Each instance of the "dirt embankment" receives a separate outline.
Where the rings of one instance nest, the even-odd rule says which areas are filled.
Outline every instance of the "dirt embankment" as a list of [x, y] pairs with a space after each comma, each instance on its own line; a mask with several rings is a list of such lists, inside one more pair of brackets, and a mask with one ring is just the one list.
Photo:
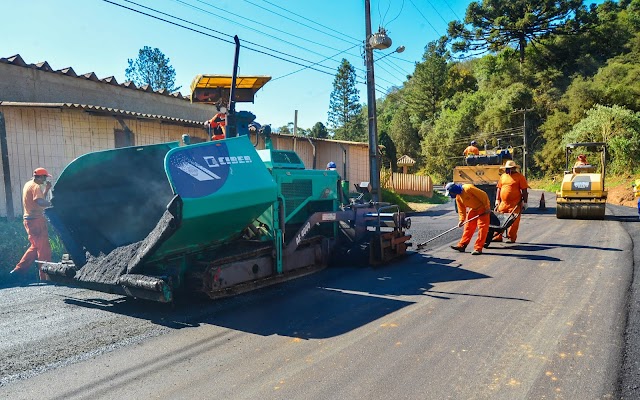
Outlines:
[[620, 185], [608, 188], [608, 195], [607, 202], [612, 204], [625, 206], [632, 207], [637, 207], [637, 200], [634, 196], [632, 187], [628, 184]]

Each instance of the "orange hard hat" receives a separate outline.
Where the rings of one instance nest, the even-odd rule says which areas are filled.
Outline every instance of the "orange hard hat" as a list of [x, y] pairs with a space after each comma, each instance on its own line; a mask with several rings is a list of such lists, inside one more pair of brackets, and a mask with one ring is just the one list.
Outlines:
[[33, 174], [35, 176], [47, 176], [51, 177], [52, 175], [49, 174], [47, 170], [41, 167], [34, 169]]

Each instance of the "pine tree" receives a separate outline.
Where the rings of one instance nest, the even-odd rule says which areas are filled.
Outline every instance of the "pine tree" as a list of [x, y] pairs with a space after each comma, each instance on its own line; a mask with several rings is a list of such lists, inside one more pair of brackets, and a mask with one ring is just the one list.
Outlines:
[[328, 116], [328, 125], [333, 131], [336, 139], [349, 140], [360, 140], [366, 137], [364, 130], [364, 125], [361, 116], [362, 105], [359, 102], [359, 92], [356, 87], [356, 75], [355, 68], [345, 59], [343, 59], [333, 82], [333, 90], [330, 97], [330, 102]]
[[128, 67], [125, 71], [125, 75], [126, 79], [131, 81], [137, 86], [149, 85], [154, 90], [159, 90], [164, 89], [170, 92], [178, 91], [181, 87], [175, 87], [175, 78], [176, 74], [174, 69], [170, 64], [170, 60], [157, 48], [153, 48], [145, 46], [139, 50], [138, 58], [134, 60], [128, 59]]

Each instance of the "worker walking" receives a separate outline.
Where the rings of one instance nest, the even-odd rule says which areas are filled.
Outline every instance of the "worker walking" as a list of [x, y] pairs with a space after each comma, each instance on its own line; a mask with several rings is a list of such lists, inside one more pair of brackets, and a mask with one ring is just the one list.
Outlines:
[[[525, 177], [517, 170], [518, 166], [514, 161], [508, 160], [500, 169], [505, 171], [500, 176], [497, 185], [497, 189], [495, 206], [498, 212], [503, 213], [511, 213], [513, 212], [518, 214], [513, 223], [507, 230], [508, 243], [516, 243], [517, 235], [522, 212], [526, 210], [528, 198], [528, 183]], [[503, 237], [501, 232], [491, 239], [495, 242], [503, 242]]]
[[[23, 223], [27, 233], [30, 245], [17, 265], [10, 273], [28, 270], [36, 259], [40, 261], [51, 261], [51, 249], [49, 241], [47, 223], [44, 216], [44, 208], [51, 206], [50, 202], [45, 199], [51, 187], [51, 182], [47, 182], [47, 178], [52, 176], [43, 168], [36, 168], [33, 173], [33, 178], [25, 184], [22, 192], [23, 214]], [[46, 278], [45, 274], [39, 270], [39, 276], [42, 281]], [[40, 188], [43, 184], [46, 186], [44, 191]]]
[[[474, 245], [474, 251], [470, 254], [475, 255], [481, 255], [488, 234], [490, 221], [490, 203], [488, 195], [485, 192], [471, 184], [467, 184], [461, 185], [456, 183], [450, 182], [445, 187], [447, 195], [456, 200], [459, 216], [459, 227], [464, 226], [463, 234], [457, 245], [449, 247], [463, 253], [470, 242], [477, 226], [478, 231], [477, 238]], [[471, 209], [467, 214], [467, 208]]]
[[468, 147], [466, 147], [463, 153], [464, 156], [477, 155], [479, 155], [479, 150], [477, 146], [477, 142], [474, 140], [473, 140]]

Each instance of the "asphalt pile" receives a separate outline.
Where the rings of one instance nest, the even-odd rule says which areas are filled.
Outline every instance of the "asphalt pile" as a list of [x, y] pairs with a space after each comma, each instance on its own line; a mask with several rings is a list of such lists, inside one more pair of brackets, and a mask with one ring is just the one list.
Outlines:
[[114, 285], [118, 283], [118, 280], [122, 275], [139, 272], [146, 258], [167, 238], [176, 230], [175, 217], [168, 211], [166, 211], [155, 227], [144, 240], [116, 248], [107, 254], [99, 254], [97, 257], [87, 253], [87, 263], [75, 274], [75, 279], [80, 281], [101, 283]]

